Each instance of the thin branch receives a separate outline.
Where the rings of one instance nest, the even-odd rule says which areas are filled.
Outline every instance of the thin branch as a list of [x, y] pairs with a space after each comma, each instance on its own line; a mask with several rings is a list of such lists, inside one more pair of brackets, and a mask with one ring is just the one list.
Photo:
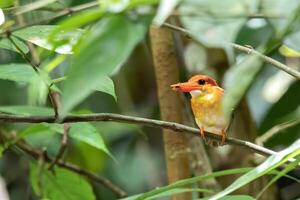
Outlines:
[[[97, 113], [99, 114], [94, 114], [72, 115], [66, 116], [60, 123], [85, 122], [92, 121], [111, 121], [125, 123], [135, 124], [139, 124], [147, 126], [159, 128], [163, 128], [173, 130], [176, 132], [183, 132], [195, 135], [200, 137], [199, 129], [194, 128], [177, 123], [151, 119], [136, 117], [122, 115], [111, 113]], [[0, 123], [40, 123], [44, 122], [49, 123], [57, 123], [57, 122], [54, 116], [20, 116], [5, 114], [0, 114]], [[226, 141], [227, 145], [228, 144], [241, 146], [249, 149], [259, 154], [264, 155], [272, 155], [276, 154], [276, 152], [250, 142], [228, 137], [227, 136]], [[205, 132], [205, 136], [214, 140], [221, 141], [222, 137], [213, 133]]]
[[256, 139], [256, 143], [259, 145], [264, 146], [262, 145], [272, 137], [286, 130], [287, 129], [291, 128], [299, 124], [300, 124], [300, 119], [297, 119], [292, 121], [280, 124], [277, 125], [273, 127], [266, 132], [261, 135], [263, 136], [261, 136]]
[[[51, 102], [51, 104], [54, 110], [56, 119], [58, 119], [59, 118], [58, 113], [59, 115], [59, 111], [58, 109], [60, 108], [59, 99], [59, 94], [51, 89], [51, 85], [50, 85], [41, 77], [41, 79], [44, 83], [49, 89], [48, 95]], [[10, 33], [7, 33], [7, 37], [13, 45], [19, 52], [22, 56], [24, 60], [28, 63], [39, 76], [41, 76], [40, 73], [40, 72], [37, 65], [36, 65], [32, 62], [31, 61], [26, 54], [17, 44], [12, 38]]]
[[184, 12], [177, 10], [176, 10], [171, 13], [171, 16], [180, 16], [189, 17], [202, 18], [212, 17], [215, 19], [223, 19], [221, 20], [228, 19], [243, 18], [254, 19], [258, 19], [256, 18], [263, 19], [283, 19], [287, 18], [287, 16], [282, 14], [278, 14], [270, 15], [262, 13], [249, 13], [233, 14], [229, 13], [225, 14], [221, 13], [215, 13], [207, 11], [202, 10], [202, 11], [197, 10], [197, 12]]
[[58, 153], [55, 158], [54, 158], [50, 164], [50, 167], [49, 165], [48, 169], [53, 171], [53, 168], [62, 157], [66, 149], [68, 140], [68, 133], [70, 126], [68, 123], [64, 123], [64, 128], [63, 128], [64, 130], [62, 139], [60, 148]]
[[263, 60], [267, 63], [268, 63], [289, 74], [300, 80], [300, 72], [272, 58], [262, 54], [259, 52], [255, 50], [251, 47], [247, 46], [243, 46], [238, 44], [231, 43], [230, 45], [235, 49], [248, 54], [253, 54], [257, 56]]
[[[232, 43], [228, 43], [230, 46], [239, 51], [249, 54], [253, 54], [257, 56], [267, 63], [268, 63], [274, 66], [283, 71], [300, 80], [300, 72], [272, 58], [262, 54], [251, 47], [249, 46], [243, 46], [238, 44]], [[191, 33], [187, 30], [181, 27], [175, 26], [171, 24], [167, 23], [164, 23], [163, 26], [179, 32], [192, 39], [194, 38], [193, 34]], [[200, 43], [202, 46], [203, 44], [196, 40], [194, 41], [198, 43]]]
[[38, 66], [37, 66], [33, 63], [31, 62], [30, 58], [28, 58], [26, 54], [17, 44], [13, 39], [14, 38], [12, 38], [10, 33], [7, 33], [7, 37], [9, 40], [13, 45], [19, 52], [23, 58], [33, 69], [38, 75], [39, 73]]
[[44, 19], [34, 22], [26, 24], [19, 26], [14, 27], [4, 31], [0, 32], [0, 36], [4, 36], [4, 37], [8, 34], [6, 33], [11, 33], [15, 31], [19, 30], [26, 27], [42, 24], [44, 24], [50, 21], [58, 18], [61, 17], [85, 10], [91, 8], [95, 7], [99, 5], [99, 3], [98, 1], [95, 1], [91, 2], [68, 8], [62, 10], [58, 12], [54, 15], [48, 18]]
[[60, 119], [59, 118], [59, 111], [61, 106], [60, 99], [60, 94], [58, 92], [54, 91], [51, 89], [51, 85], [50, 85], [48, 90], [49, 98], [51, 102], [51, 104], [53, 108], [56, 120]]
[[41, 154], [39, 155], [38, 162], [38, 168], [37, 173], [38, 179], [37, 183], [38, 189], [37, 196], [41, 199], [43, 199], [43, 193], [44, 195], [43, 188], [43, 175], [45, 164], [46, 151], [40, 151]]
[[[127, 196], [127, 193], [120, 188], [104, 177], [99, 176], [80, 167], [71, 163], [65, 162], [62, 160], [58, 160], [57, 163], [58, 166], [74, 172], [90, 179], [101, 184], [111, 190], [119, 197], [123, 197]], [[40, 156], [43, 152], [39, 150], [34, 149], [33, 147], [23, 141], [18, 141], [15, 145], [31, 156], [35, 159], [39, 159]], [[52, 162], [52, 159], [45, 155], [44, 159], [45, 162], [50, 163]]]

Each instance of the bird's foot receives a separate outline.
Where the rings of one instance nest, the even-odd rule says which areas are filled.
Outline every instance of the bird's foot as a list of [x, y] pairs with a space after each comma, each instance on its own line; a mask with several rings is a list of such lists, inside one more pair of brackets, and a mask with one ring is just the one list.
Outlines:
[[226, 133], [224, 129], [221, 130], [221, 142], [219, 142], [209, 139], [205, 138], [205, 136], [204, 129], [202, 128], [200, 128], [200, 135], [202, 139], [203, 139], [206, 144], [217, 147], [218, 146], [223, 146], [225, 144], [226, 138]]
[[200, 128], [200, 135], [202, 139], [205, 139], [204, 129], [202, 128]]
[[226, 137], [226, 133], [224, 129], [221, 130], [221, 135], [222, 137], [220, 145], [223, 146], [225, 143]]
[[202, 139], [203, 139], [206, 144], [209, 143], [209, 139], [208, 141], [207, 138], [205, 136], [204, 129], [202, 128], [200, 128], [200, 135]]

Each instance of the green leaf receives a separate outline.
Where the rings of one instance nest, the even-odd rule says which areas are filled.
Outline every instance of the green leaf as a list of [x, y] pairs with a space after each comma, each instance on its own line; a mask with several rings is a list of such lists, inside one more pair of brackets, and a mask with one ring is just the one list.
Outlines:
[[18, 139], [23, 139], [29, 136], [37, 134], [43, 134], [47, 132], [52, 132], [61, 133], [62, 135], [63, 131], [63, 125], [61, 124], [55, 124], [42, 123], [38, 124], [35, 124], [30, 126], [24, 130], [17, 134]]
[[252, 197], [247, 195], [230, 195], [223, 197], [218, 200], [254, 200], [256, 199]]
[[145, 6], [149, 5], [158, 4], [159, 2], [159, 0], [130, 0], [126, 1], [122, 0], [99, 0], [99, 4], [101, 9], [106, 11], [108, 13], [119, 13], [133, 9], [139, 6]]
[[190, 192], [191, 194], [191, 192], [204, 193], [212, 193], [212, 191], [207, 189], [197, 188], [174, 188], [176, 189], [172, 189], [159, 194], [154, 196], [150, 198], [147, 199], [151, 200], [149, 199], [155, 199], [163, 197], [167, 197], [177, 194]]
[[[138, 200], [142, 200], [150, 198], [157, 195], [168, 191], [177, 188], [184, 187], [184, 186], [193, 184], [203, 180], [215, 177], [223, 176], [227, 175], [238, 174], [249, 172], [252, 168], [239, 168], [237, 169], [232, 169], [215, 172], [210, 173], [205, 175], [195, 177], [182, 180], [180, 180], [174, 183], [163, 187], [157, 188], [151, 191], [141, 194], [136, 198], [134, 199]], [[123, 200], [131, 200], [132, 197], [126, 197], [128, 198], [124, 198]]]
[[283, 164], [291, 158], [292, 158], [300, 154], [300, 139], [299, 139], [295, 142], [289, 147], [281, 151], [276, 154], [271, 156], [265, 161], [257, 167], [240, 177], [236, 180], [229, 186], [222, 191], [211, 197], [210, 196], [210, 200], [217, 200], [245, 185], [256, 179], [273, 170], [279, 166]]
[[[145, 199], [148, 199], [146, 200], [157, 199], [163, 197], [168, 197], [173, 195], [182, 193], [191, 192], [212, 193], [212, 191], [207, 189], [195, 188], [176, 188], [169, 190], [153, 196]], [[130, 198], [126, 198], [126, 200], [134, 200], [140, 196], [142, 195], [135, 195], [133, 196], [128, 197]]]
[[225, 94], [223, 102], [225, 116], [226, 116], [227, 120], [230, 120], [231, 115], [232, 111], [238, 104], [248, 89], [255, 78], [260, 69], [263, 61], [256, 56], [255, 55], [251, 55], [244, 60], [240, 63], [235, 66], [231, 67], [229, 71], [228, 70], [228, 74], [230, 74], [230, 80], [226, 81], [225, 84]]
[[56, 25], [37, 25], [35, 26], [27, 27], [23, 29], [14, 32], [13, 35], [21, 39], [39, 46], [48, 50], [53, 50], [58, 53], [63, 54], [72, 54], [73, 47], [77, 42], [80, 37], [83, 33], [83, 29], [77, 29], [67, 32], [65, 32], [61, 30], [55, 35], [55, 39], [58, 40], [63, 40], [65, 44], [57, 46], [56, 45], [56, 49], [51, 43], [48, 42], [48, 38], [51, 32], [52, 32], [58, 28], [60, 27]]
[[138, 21], [134, 22], [121, 15], [115, 15], [105, 18], [95, 25], [82, 41], [84, 41], [76, 48], [75, 53], [67, 73], [68, 77], [66, 81], [64, 82], [62, 90], [62, 100], [63, 106], [61, 116], [63, 116], [75, 106], [82, 101], [93, 92], [96, 87], [101, 84], [101, 77], [109, 75], [124, 63], [136, 45], [144, 36], [146, 29], [145, 24]]
[[1, 0], [0, 3], [0, 8], [4, 8], [9, 7], [14, 5], [14, 0]]
[[33, 70], [31, 66], [27, 64], [22, 64], [12, 63], [10, 64], [0, 65], [0, 79], [13, 81], [20, 82], [26, 82], [26, 83], [30, 82], [33, 78], [37, 76], [35, 71]]
[[[272, 17], [267, 21], [270, 22], [273, 26], [273, 27], [277, 33], [279, 33], [284, 32], [286, 28], [286, 24], [290, 23], [290, 21], [294, 16], [295, 15], [299, 14], [299, 10], [300, 2], [297, 0], [290, 0], [288, 4], [287, 4], [285, 0], [265, 0], [261, 2], [261, 12], [265, 14], [263, 15], [270, 16]], [[285, 17], [279, 17], [281, 16], [287, 16]]]
[[18, 133], [16, 138], [15, 138], [13, 142], [17, 142], [19, 139], [23, 139], [34, 148], [39, 149], [46, 149], [48, 154], [51, 156], [56, 156], [59, 150], [61, 141], [61, 137], [57, 134], [57, 131], [53, 128], [51, 128], [57, 124], [50, 124], [42, 123], [40, 124], [35, 124], [31, 125], [24, 130]]
[[[16, 48], [11, 42], [12, 41], [8, 41], [10, 40], [6, 38], [1, 38], [0, 41], [0, 48], [5, 49], [6, 49], [19, 53], [19, 52]], [[29, 51], [29, 49], [26, 44], [17, 38], [13, 37], [12, 38], [12, 39], [24, 53], [28, 53]]]
[[112, 156], [106, 146], [101, 136], [101, 135], [94, 126], [89, 123], [85, 122], [79, 122], [77, 123], [72, 123], [70, 128], [68, 136], [69, 136], [74, 139], [79, 140], [88, 144], [96, 148], [101, 150], [107, 154], [112, 157]]
[[59, 26], [55, 27], [50, 33], [48, 37], [48, 41], [53, 45], [56, 46], [61, 43], [61, 39], [56, 36], [63, 32], [69, 33], [83, 26], [93, 22], [101, 18], [104, 14], [104, 12], [98, 8], [96, 9], [81, 12], [74, 15], [60, 22]]
[[[110, 95], [117, 101], [117, 97], [115, 91], [114, 83], [112, 79], [111, 78], [107, 76], [102, 76], [104, 77], [99, 77], [100, 83], [93, 89], [97, 91], [106, 93]], [[62, 77], [55, 79], [52, 80], [53, 83], [57, 83], [63, 81], [64, 81], [68, 78], [64, 76], [65, 77]]]
[[167, 0], [163, 0], [159, 2], [161, 3], [160, 4], [157, 13], [153, 20], [154, 24], [161, 26], [168, 17], [172, 12], [175, 8], [182, 0], [173, 0], [171, 1]]
[[[245, 13], [255, 13], [256, 1], [250, 0], [225, 0], [221, 1], [217, 0], [199, 0], [195, 1], [183, 1], [179, 8], [180, 14], [182, 15], [180, 18], [184, 27], [188, 29], [200, 42], [207, 46], [212, 47], [223, 47], [229, 42], [234, 42], [239, 31], [244, 24], [247, 20]], [[229, 17], [231, 16], [240, 16], [238, 17]], [[198, 18], [201, 17], [201, 20]]]
[[[106, 146], [103, 140], [101, 135], [97, 129], [94, 126], [87, 122], [76, 122], [78, 123], [74, 123], [70, 124], [70, 128], [68, 134], [69, 137], [78, 140], [87, 144], [93, 147], [102, 151], [110, 156], [114, 159], [114, 158], [109, 151]], [[50, 132], [63, 134], [64, 130], [63, 129], [63, 125], [61, 124], [52, 124], [42, 123], [40, 124], [36, 124], [29, 127], [20, 133], [18, 134], [18, 138], [26, 138], [26, 137], [38, 134], [45, 134]]]
[[[31, 184], [36, 194], [40, 195], [42, 192], [43, 196], [43, 199], [58, 200], [94, 200], [96, 199], [93, 193], [91, 185], [84, 178], [77, 174], [73, 172], [63, 169], [59, 168], [55, 168], [55, 173], [44, 169], [42, 175], [39, 174], [40, 169], [39, 169], [38, 165], [32, 163], [30, 166], [30, 178]], [[42, 181], [42, 188], [39, 188], [39, 181]]]
[[46, 6], [49, 4], [53, 3], [58, 0], [40, 0], [35, 2], [34, 2], [18, 7], [18, 9], [17, 9], [15, 14], [18, 15], [32, 11], [33, 11]]
[[[176, 182], [166, 186], [154, 189], [154, 190], [140, 194], [121, 199], [124, 200], [128, 200], [135, 199], [140, 200], [147, 199], [170, 190], [177, 188], [183, 187], [187, 185], [191, 185], [195, 183], [197, 183], [203, 180], [210, 179], [210, 178], [223, 176], [236, 174], [240, 174], [249, 172], [254, 169], [252, 168], [238, 168], [236, 169], [232, 169], [214, 172], [207, 174], [191, 178], [180, 180]], [[278, 174], [281, 173], [275, 170], [273, 170], [266, 172], [269, 174]], [[294, 178], [287, 175], [283, 175], [286, 177], [291, 179], [292, 180], [296, 181], [298, 180], [294, 180]]]
[[[48, 85], [51, 85], [49, 84], [47, 85], [44, 80], [48, 80], [46, 81], [49, 82], [50, 78], [45, 72], [42, 78], [39, 74], [39, 76], [35, 76], [29, 83], [27, 89], [28, 93], [27, 91], [28, 103], [31, 105], [45, 105], [47, 101], [48, 93], [49, 92]], [[53, 89], [55, 85], [52, 85], [52, 89]]]
[[[292, 170], [296, 168], [295, 167], [299, 165], [300, 157], [299, 157], [294, 161], [290, 163], [274, 177], [272, 179], [268, 184], [264, 186], [264, 187], [259, 193], [256, 197], [256, 199], [259, 199], [264, 192], [274, 183], [280, 178], [285, 175]], [[297, 181], [299, 185], [300, 182], [298, 181]]]
[[13, 106], [0, 106], [0, 112], [12, 114], [22, 115], [26, 116], [37, 115], [44, 115], [46, 116], [55, 114], [52, 108], [45, 107], [41, 107], [21, 105], [15, 105]]
[[49, 127], [50, 126], [48, 126], [43, 123], [39, 124], [35, 124], [30, 126], [24, 130], [19, 133], [18, 132], [17, 139], [23, 139], [29, 136], [39, 134], [43, 134], [47, 132], [47, 134], [50, 130], [52, 132]]
[[114, 97], [114, 98], [117, 102], [117, 97], [115, 93], [114, 82], [107, 76], [102, 76], [104, 77], [99, 77], [100, 81], [101, 80], [100, 84], [96, 86], [95, 90], [98, 91], [103, 92], [109, 94]]

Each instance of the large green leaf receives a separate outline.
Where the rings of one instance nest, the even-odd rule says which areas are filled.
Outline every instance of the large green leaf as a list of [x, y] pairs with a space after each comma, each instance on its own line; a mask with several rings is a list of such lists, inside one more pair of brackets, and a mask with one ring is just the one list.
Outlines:
[[290, 22], [288, 21], [295, 16], [292, 15], [299, 13], [299, 9], [300, 3], [298, 0], [289, 0], [289, 4], [288, 2], [287, 4], [285, 0], [265, 0], [261, 2], [261, 10], [263, 14], [271, 17], [268, 20], [273, 26], [277, 33], [279, 33], [284, 32], [286, 28], [286, 24]]
[[11, 64], [0, 65], [0, 79], [7, 80], [9, 80], [19, 82], [24, 82], [28, 83], [29, 82], [36, 76], [36, 72], [34, 71], [30, 65], [26, 64], [11, 63]]
[[279, 166], [283, 164], [290, 159], [300, 154], [300, 139], [299, 139], [289, 147], [281, 151], [276, 154], [271, 156], [265, 161], [257, 167], [240, 177], [229, 186], [225, 189], [217, 194], [211, 197], [210, 200], [215, 200], [219, 199], [245, 185], [256, 179], [273, 170]]
[[89, 123], [85, 122], [80, 122], [76, 123], [72, 123], [69, 131], [68, 136], [74, 139], [76, 139], [86, 143], [96, 148], [101, 150], [107, 154], [111, 156], [111, 155], [104, 142], [101, 136], [101, 135], [94, 126]]
[[[299, 155], [298, 158], [294, 161], [287, 164], [287, 166], [274, 177], [272, 179], [268, 184], [264, 186], [264, 187], [257, 196], [256, 199], [259, 199], [261, 196], [268, 188], [269, 187], [274, 183], [280, 178], [292, 170], [296, 168], [295, 167], [299, 165], [300, 159]], [[297, 180], [298, 184], [300, 184], [299, 180], [298, 182]]]
[[136, 22], [130, 20], [124, 16], [120, 15], [113, 15], [105, 18], [95, 25], [87, 35], [82, 40], [81, 44], [76, 48], [75, 53], [67, 73], [68, 78], [63, 85], [62, 101], [63, 105], [62, 114], [63, 117], [66, 113], [92, 93], [95, 88], [102, 83], [101, 77], [111, 74], [115, 70], [122, 65], [138, 42], [143, 38], [146, 30], [146, 26], [143, 22], [135, 21]]
[[12, 106], [0, 106], [0, 112], [12, 114], [22, 115], [26, 116], [35, 115], [53, 115], [54, 113], [53, 109], [51, 108], [45, 107], [41, 107], [21, 105], [16, 105]]
[[[23, 64], [11, 63], [12, 64], [0, 65], [0, 79], [9, 80], [28, 84], [28, 95], [29, 103], [32, 105], [36, 103], [37, 102], [40, 104], [44, 104], [46, 101], [49, 89], [48, 90], [48, 85], [50, 85], [51, 80], [47, 72], [46, 72], [41, 69], [40, 68], [38, 73], [37, 73], [33, 70], [31, 66], [27, 64]], [[59, 91], [57, 87], [53, 84], [52, 89], [56, 91]]]
[[180, 14], [182, 15], [180, 18], [184, 27], [186, 28], [202, 43], [208, 46], [215, 47], [224, 47], [226, 43], [234, 41], [240, 29], [246, 21], [247, 17], [244, 13], [255, 13], [255, 8], [256, 2], [252, 0], [225, 0], [221, 1], [217, 0], [187, 0], [182, 3], [179, 8]]
[[61, 30], [55, 35], [55, 39], [64, 41], [64, 44], [59, 46], [55, 48], [52, 44], [48, 42], [48, 38], [51, 32], [57, 29], [60, 26], [54, 25], [34, 25], [36, 26], [31, 26], [14, 32], [13, 35], [21, 39], [39, 46], [48, 50], [53, 50], [58, 53], [63, 54], [71, 54], [72, 52], [73, 47], [77, 42], [80, 36], [82, 35], [83, 31], [82, 29], [75, 29], [71, 31], [65, 32]]
[[[70, 124], [70, 128], [68, 134], [69, 137], [80, 141], [85, 143], [102, 151], [111, 156], [112, 156], [106, 146], [99, 131], [91, 124], [87, 122], [78, 122], [76, 123], [72, 123]], [[61, 124], [55, 124], [39, 123], [41, 124], [36, 124], [29, 127], [23, 131], [19, 134], [18, 133], [18, 138], [25, 138], [29, 136], [39, 134], [43, 134], [47, 132], [50, 132], [63, 134], [64, 130], [63, 129], [63, 125]]]
[[57, 36], [60, 32], [64, 32], [67, 31], [67, 32], [75, 30], [78, 28], [93, 22], [101, 18], [104, 14], [105, 13], [101, 10], [97, 8], [97, 9], [90, 10], [78, 13], [70, 17], [65, 19], [54, 29], [52, 31], [49, 35], [49, 41], [54, 44], [57, 44], [55, 43], [59, 42], [59, 38], [57, 38]]
[[[39, 173], [39, 167], [35, 164], [31, 164], [30, 169], [30, 176], [31, 184], [36, 194], [40, 195], [42, 192], [43, 196], [43, 199], [56, 200], [94, 200], [96, 199], [93, 193], [91, 185], [82, 177], [75, 173], [64, 169], [59, 168], [55, 168], [55, 173], [45, 169], [41, 175]], [[39, 188], [39, 182], [42, 181], [42, 188]]]
[[243, 96], [250, 86], [260, 69], [263, 61], [256, 56], [254, 55], [251, 56], [247, 57], [244, 61], [230, 68], [229, 72], [228, 72], [230, 75], [230, 79], [225, 82], [225, 92], [226, 90], [225, 96], [223, 102], [225, 114], [227, 119], [229, 120], [231, 116], [232, 111], [237, 105], [240, 101]]

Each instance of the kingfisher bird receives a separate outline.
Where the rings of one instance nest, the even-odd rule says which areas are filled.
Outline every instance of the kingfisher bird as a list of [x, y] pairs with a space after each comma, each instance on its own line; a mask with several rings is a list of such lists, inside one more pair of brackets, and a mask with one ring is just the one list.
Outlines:
[[200, 130], [200, 134], [203, 139], [204, 137], [204, 131], [205, 131], [220, 135], [222, 136], [221, 145], [225, 143], [226, 134], [229, 124], [226, 119], [224, 115], [222, 105], [222, 101], [224, 94], [224, 90], [218, 86], [217, 82], [212, 78], [206, 75], [196, 75], [192, 77], [186, 82], [171, 85], [171, 88], [176, 91], [185, 92], [190, 93], [191, 97], [191, 106], [195, 119], [196, 123]]

